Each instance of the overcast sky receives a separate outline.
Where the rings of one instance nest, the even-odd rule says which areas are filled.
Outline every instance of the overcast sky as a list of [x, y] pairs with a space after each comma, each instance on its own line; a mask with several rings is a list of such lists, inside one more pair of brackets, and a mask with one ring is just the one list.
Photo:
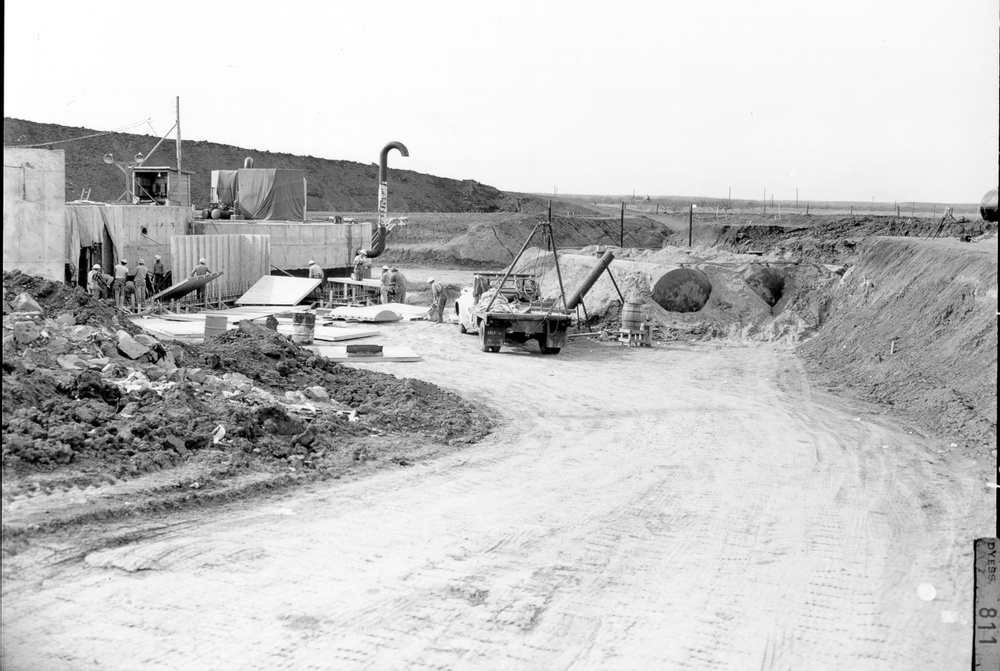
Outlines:
[[4, 4], [4, 116], [108, 131], [151, 118], [130, 131], [163, 134], [173, 125], [175, 97], [180, 95], [183, 138], [366, 163], [377, 162], [380, 149], [392, 139], [406, 144], [410, 158], [391, 153], [389, 166], [489, 184], [505, 190], [572, 194], [697, 195], [760, 198], [765, 190], [783, 199], [842, 200], [976, 202], [998, 182], [999, 10], [997, 0], [841, 0], [829, 2], [719, 0], [698, 2], [375, 2], [216, 0], [149, 2], [7, 0]]

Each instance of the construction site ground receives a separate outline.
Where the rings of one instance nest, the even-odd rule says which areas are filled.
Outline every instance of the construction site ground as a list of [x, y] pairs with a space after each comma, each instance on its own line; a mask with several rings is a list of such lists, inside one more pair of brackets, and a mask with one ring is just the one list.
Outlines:
[[[252, 328], [197, 356], [226, 366], [227, 347], [273, 352], [286, 382], [268, 375], [268, 361], [240, 364], [242, 373], [274, 393], [285, 384], [351, 388], [326, 420], [335, 444], [305, 451], [299, 464], [281, 449], [281, 414], [255, 418], [269, 455], [204, 443], [178, 463], [103, 474], [72, 464], [29, 470], [10, 468], [4, 448], [3, 663], [13, 669], [585, 668], [954, 669], [970, 667], [972, 606], [972, 540], [996, 529], [995, 495], [996, 237], [980, 243], [884, 239], [863, 242], [848, 260], [856, 270], [822, 286], [828, 308], [802, 337], [761, 339], [748, 327], [725, 334], [687, 322], [651, 348], [630, 348], [594, 338], [574, 338], [557, 356], [541, 356], [533, 343], [487, 354], [452, 324], [402, 322], [380, 326], [379, 344], [412, 347], [424, 360], [416, 363], [362, 363], [326, 368]], [[375, 385], [400, 394], [405, 383], [411, 399], [403, 415], [387, 412], [364, 390]], [[420, 282], [425, 270], [459, 284], [463, 270], [415, 267], [403, 270]], [[713, 304], [702, 319], [719, 319], [732, 308]], [[194, 433], [202, 437], [226, 418], [215, 415]], [[5, 348], [5, 388], [20, 370], [8, 371]], [[363, 407], [359, 422], [344, 413]], [[898, 326], [903, 314], [918, 326]]]

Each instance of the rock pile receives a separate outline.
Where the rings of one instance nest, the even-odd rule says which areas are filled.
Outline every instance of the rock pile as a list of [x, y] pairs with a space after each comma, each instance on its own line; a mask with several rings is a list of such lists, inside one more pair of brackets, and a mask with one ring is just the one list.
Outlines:
[[61, 464], [90, 465], [121, 477], [177, 464], [208, 446], [263, 463], [321, 467], [325, 456], [353, 450], [350, 442], [365, 436], [416, 432], [433, 441], [454, 443], [476, 440], [490, 430], [490, 423], [478, 408], [431, 384], [346, 368], [308, 352], [281, 335], [249, 322], [205, 345], [166, 344], [144, 333], [110, 307], [77, 289], [15, 274], [5, 274], [5, 312], [3, 320], [3, 462], [5, 470], [50, 469]]

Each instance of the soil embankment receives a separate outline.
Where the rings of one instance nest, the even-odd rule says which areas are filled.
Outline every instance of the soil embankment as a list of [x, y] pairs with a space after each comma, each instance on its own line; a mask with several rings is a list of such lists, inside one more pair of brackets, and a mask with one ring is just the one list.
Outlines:
[[799, 349], [813, 373], [877, 402], [960, 445], [996, 449], [997, 300], [997, 237], [988, 240], [971, 244], [945, 240], [909, 240], [897, 238], [878, 238], [860, 244], [854, 265], [831, 290], [827, 324]]

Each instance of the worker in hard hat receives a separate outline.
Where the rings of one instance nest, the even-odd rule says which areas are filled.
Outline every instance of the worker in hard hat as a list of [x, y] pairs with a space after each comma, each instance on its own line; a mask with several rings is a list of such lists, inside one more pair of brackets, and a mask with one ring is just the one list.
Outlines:
[[155, 255], [152, 271], [153, 283], [153, 294], [158, 293], [164, 289], [164, 284], [166, 271], [160, 255]]
[[95, 264], [88, 273], [87, 278], [87, 288], [93, 298], [98, 299], [102, 298], [106, 288], [103, 271], [100, 264]]
[[367, 256], [367, 252], [363, 249], [359, 249], [353, 261], [352, 279], [359, 281], [363, 279], [367, 276], [367, 272], [370, 267], [371, 263]]
[[392, 290], [391, 295], [392, 302], [406, 304], [407, 281], [397, 267], [392, 267], [390, 277]]
[[144, 259], [140, 258], [135, 271], [134, 280], [134, 288], [136, 301], [140, 309], [145, 302], [147, 295], [147, 285], [148, 269], [145, 265]]
[[381, 295], [381, 303], [384, 304], [391, 302], [393, 292], [392, 281], [392, 275], [389, 266], [385, 265], [382, 268], [380, 289]]
[[323, 282], [325, 278], [324, 270], [315, 260], [311, 259], [309, 261], [308, 278], [316, 280], [320, 280], [320, 284], [312, 291], [312, 299], [315, 301], [322, 301]]
[[429, 320], [443, 323], [443, 313], [446, 301], [446, 297], [443, 286], [432, 277], [427, 279], [431, 292], [431, 306], [429, 314]]
[[[203, 277], [211, 273], [212, 272], [207, 265], [207, 262], [205, 258], [200, 258], [198, 264], [192, 271], [190, 276], [194, 278]], [[206, 295], [206, 290], [205, 285], [203, 285], [197, 289], [197, 299], [199, 303], [205, 303]]]
[[120, 263], [114, 267], [114, 279], [112, 285], [112, 292], [116, 305], [120, 307], [124, 306], [125, 290], [127, 279], [129, 275], [129, 269], [127, 263], [127, 259], [121, 259]]

